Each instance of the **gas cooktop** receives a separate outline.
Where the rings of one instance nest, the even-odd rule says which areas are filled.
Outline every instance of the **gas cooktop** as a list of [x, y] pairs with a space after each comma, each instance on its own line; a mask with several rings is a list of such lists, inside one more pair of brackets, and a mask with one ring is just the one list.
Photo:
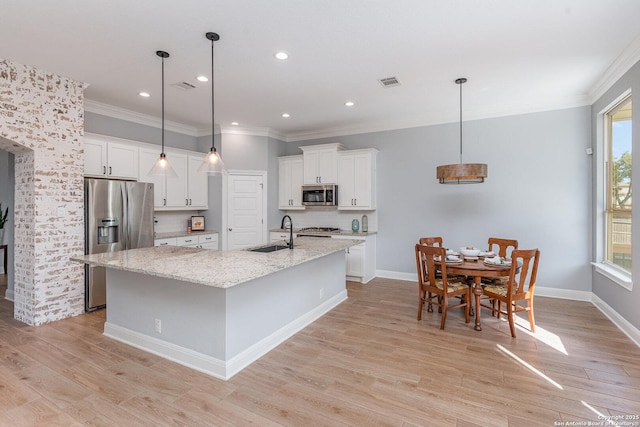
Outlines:
[[301, 232], [339, 232], [341, 228], [337, 227], [306, 227], [299, 230]]

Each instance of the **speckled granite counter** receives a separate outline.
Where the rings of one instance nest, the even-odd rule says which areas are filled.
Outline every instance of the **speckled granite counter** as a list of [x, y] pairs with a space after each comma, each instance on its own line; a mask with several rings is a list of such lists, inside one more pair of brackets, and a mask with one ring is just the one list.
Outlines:
[[294, 249], [266, 253], [252, 252], [247, 250], [215, 251], [185, 247], [163, 246], [89, 255], [70, 258], [74, 261], [120, 270], [167, 278], [221, 288], [227, 288], [334, 253], [355, 245], [360, 242], [351, 240], [298, 238], [294, 242]]
[[186, 231], [164, 232], [160, 233], [156, 233], [155, 238], [156, 239], [170, 238], [177, 237], [195, 236], [211, 234], [217, 234], [218, 232], [217, 230], [213, 230], [197, 231], [188, 232]]

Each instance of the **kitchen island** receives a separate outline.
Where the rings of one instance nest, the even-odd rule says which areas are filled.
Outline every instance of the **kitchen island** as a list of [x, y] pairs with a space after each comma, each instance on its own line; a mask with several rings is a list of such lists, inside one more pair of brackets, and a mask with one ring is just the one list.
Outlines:
[[286, 249], [268, 253], [253, 252], [248, 250], [216, 251], [195, 248], [163, 246], [75, 257], [71, 260], [107, 268], [107, 318], [104, 331], [105, 335], [219, 378], [229, 378], [346, 299], [345, 266], [345, 249], [360, 243], [349, 240], [297, 238], [293, 250]]

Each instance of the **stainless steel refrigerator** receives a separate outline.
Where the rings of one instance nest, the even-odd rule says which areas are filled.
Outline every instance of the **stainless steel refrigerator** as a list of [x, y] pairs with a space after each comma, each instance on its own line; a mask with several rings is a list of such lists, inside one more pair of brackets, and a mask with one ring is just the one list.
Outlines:
[[[85, 179], [85, 254], [94, 254], [154, 246], [154, 191], [153, 184], [128, 181], [122, 181], [99, 179]], [[85, 268], [85, 311], [93, 311], [106, 306], [106, 272], [104, 267], [87, 266]]]

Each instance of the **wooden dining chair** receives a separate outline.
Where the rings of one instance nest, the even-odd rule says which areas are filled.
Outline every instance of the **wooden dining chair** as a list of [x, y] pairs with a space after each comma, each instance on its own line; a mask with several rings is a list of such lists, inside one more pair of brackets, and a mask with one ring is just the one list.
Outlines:
[[[518, 245], [518, 241], [513, 239], [495, 238], [497, 237], [488, 237], [488, 252], [494, 252], [498, 256], [506, 258], [510, 257], [513, 250], [517, 249]], [[482, 279], [483, 285], [489, 284], [500, 285], [506, 285], [508, 279], [508, 275], [503, 277], [485, 278]]]
[[[446, 249], [441, 247], [416, 244], [415, 248], [419, 290], [419, 303], [417, 319], [421, 320], [425, 302], [427, 303], [427, 312], [433, 312], [432, 304], [434, 304], [440, 308], [441, 314], [441, 320], [440, 329], [444, 329], [448, 309], [459, 308], [464, 308], [465, 314], [465, 322], [469, 324], [469, 309], [471, 298], [471, 288], [467, 285], [465, 281], [460, 281], [447, 277], [446, 266]], [[436, 258], [442, 260], [440, 267], [441, 275], [437, 277]], [[449, 305], [450, 299], [458, 304]], [[453, 297], [464, 296], [464, 299], [460, 300]]]
[[[506, 285], [488, 285], [484, 286], [483, 293], [480, 305], [492, 311], [492, 314], [497, 314], [498, 318], [503, 314], [507, 315], [512, 337], [516, 337], [515, 331], [514, 318], [517, 312], [527, 312], [530, 325], [531, 332], [535, 332], [534, 306], [534, 293], [540, 253], [539, 249], [521, 250], [515, 249], [511, 254], [511, 268], [509, 277]], [[517, 303], [521, 301], [526, 301], [526, 307]], [[492, 305], [486, 304], [487, 299]], [[518, 266], [520, 266], [520, 270], [518, 273]], [[503, 310], [503, 303], [505, 307]]]
[[[419, 244], [424, 245], [430, 246], [443, 247], [443, 238], [439, 236], [435, 236], [433, 237], [423, 237], [419, 239]], [[463, 280], [467, 280], [466, 276], [454, 275], [449, 275], [449, 281], [454, 279], [457, 281]], [[442, 272], [438, 271], [436, 276], [440, 277], [441, 273]]]

